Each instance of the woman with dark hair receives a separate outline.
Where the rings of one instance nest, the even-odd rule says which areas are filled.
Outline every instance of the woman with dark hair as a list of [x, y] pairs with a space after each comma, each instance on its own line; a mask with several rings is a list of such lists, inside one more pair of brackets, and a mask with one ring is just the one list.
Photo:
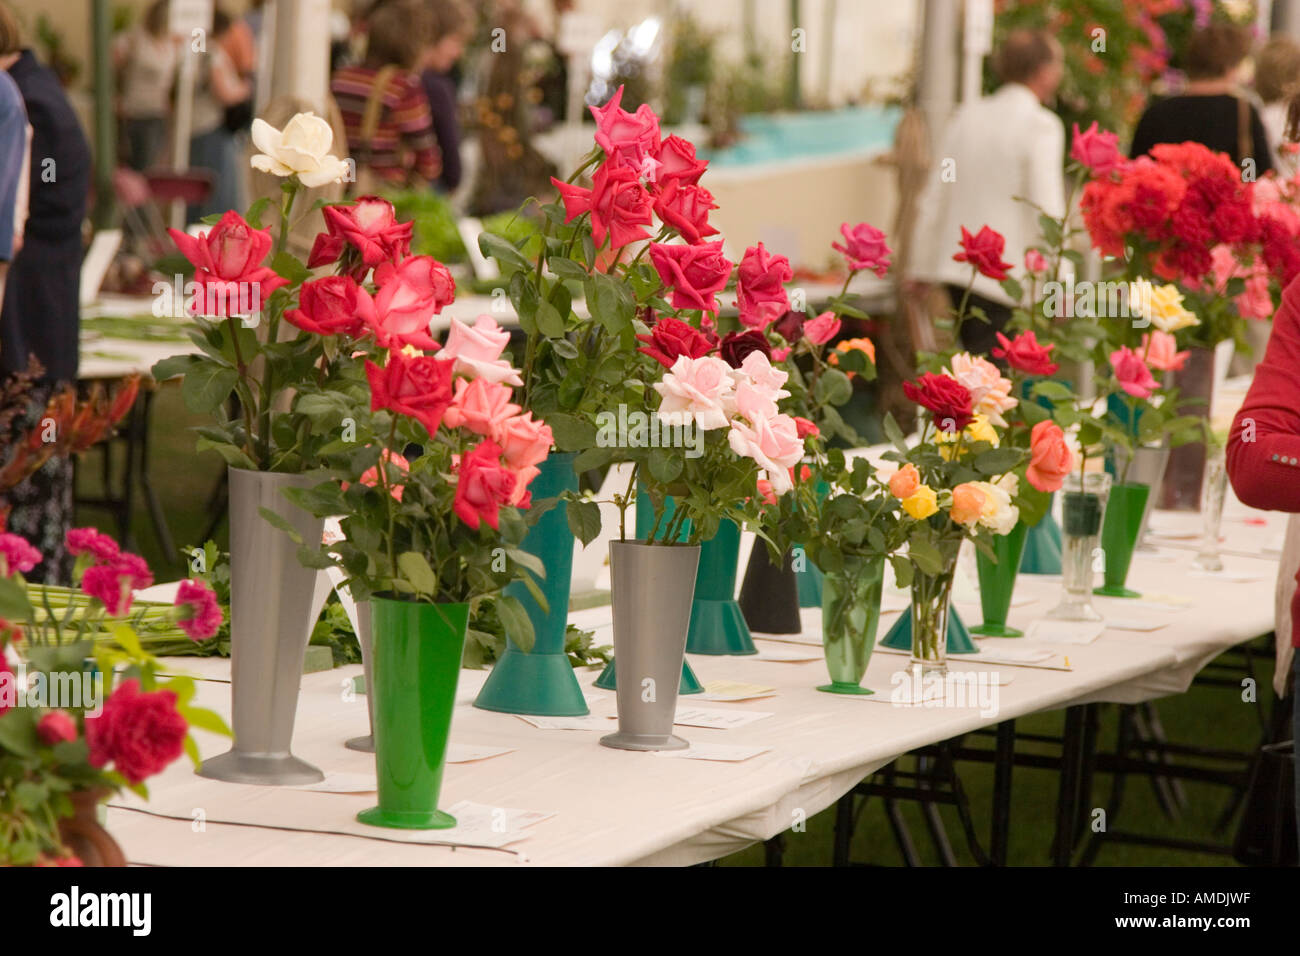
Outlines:
[[[10, 264], [0, 314], [0, 366], [6, 374], [26, 371], [31, 357], [39, 361], [45, 372], [32, 399], [37, 418], [46, 398], [58, 385], [77, 382], [79, 345], [79, 285], [82, 256], [82, 228], [90, 186], [91, 154], [87, 139], [54, 71], [41, 64], [30, 49], [22, 47], [15, 31], [0, 28], [0, 69], [6, 69], [21, 93], [32, 130], [29, 184], [29, 206], [23, 245]], [[62, 539], [72, 517], [72, 467], [68, 459], [51, 459], [39, 472], [8, 495], [13, 508], [8, 518], [9, 530], [27, 537], [46, 557], [29, 578], [65, 583], [70, 568]], [[12, 21], [12, 16], [0, 1], [0, 20]]]
[[1215, 151], [1228, 153], [1239, 166], [1248, 159], [1253, 161], [1255, 179], [1273, 169], [1272, 151], [1261, 119], [1254, 107], [1239, 91], [1243, 64], [1250, 52], [1251, 38], [1247, 29], [1230, 24], [1216, 23], [1194, 33], [1189, 41], [1185, 64], [1188, 81], [1183, 94], [1150, 104], [1138, 121], [1129, 154], [1135, 158], [1149, 153], [1152, 147], [1164, 143], [1198, 142]]
[[[1273, 328], [1262, 363], [1258, 365], [1243, 405], [1234, 419], [1227, 449], [1227, 469], [1234, 490], [1241, 501], [1254, 508], [1292, 513], [1282, 555], [1277, 620], [1278, 661], [1283, 667], [1291, 656], [1292, 693], [1300, 676], [1300, 655], [1293, 652], [1300, 644], [1300, 277], [1288, 284], [1273, 320]], [[1286, 137], [1294, 142], [1300, 132], [1300, 96], [1291, 100]], [[1300, 822], [1300, 762], [1296, 762], [1297, 818]], [[1295, 737], [1300, 740], [1300, 706], [1294, 709]]]

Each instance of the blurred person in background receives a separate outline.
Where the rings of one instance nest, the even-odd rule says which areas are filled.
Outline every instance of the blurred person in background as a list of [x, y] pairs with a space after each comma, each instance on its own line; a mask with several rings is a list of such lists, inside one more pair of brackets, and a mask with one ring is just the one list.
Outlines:
[[[954, 306], [961, 301], [971, 277], [970, 264], [954, 261], [963, 227], [974, 235], [985, 225], [1005, 238], [1002, 258], [1019, 266], [1026, 250], [1039, 242], [1038, 208], [1055, 219], [1064, 215], [1065, 191], [1063, 169], [1065, 133], [1061, 119], [1045, 105], [1052, 100], [1064, 74], [1063, 48], [1046, 30], [1016, 30], [1007, 35], [995, 54], [993, 66], [1002, 83], [994, 93], [960, 107], [939, 136], [934, 165], [918, 203], [918, 215], [911, 254], [912, 278], [904, 288], [908, 296], [923, 300], [931, 295], [931, 282], [945, 285]], [[972, 353], [987, 356], [997, 343], [996, 334], [1008, 323], [1014, 303], [996, 280], [979, 274], [973, 284], [968, 304], [981, 309], [989, 321], [967, 320], [961, 327], [961, 345]], [[956, 176], [945, 182], [945, 166]]]
[[[30, 129], [21, 92], [6, 70], [0, 69], [0, 302], [3, 302], [5, 279], [9, 264], [20, 249], [26, 219], [30, 148]], [[0, 6], [0, 49], [17, 49], [19, 44], [15, 25], [5, 17], [5, 10]]]
[[1270, 39], [1256, 58], [1255, 89], [1263, 105], [1260, 115], [1268, 140], [1275, 168], [1280, 177], [1290, 179], [1298, 170], [1296, 144], [1287, 142], [1284, 135], [1287, 117], [1288, 100], [1300, 87], [1300, 44], [1287, 35], [1277, 35]]
[[220, 43], [234, 70], [246, 86], [247, 94], [243, 99], [226, 107], [225, 124], [232, 133], [239, 134], [249, 130], [253, 117], [253, 95], [257, 62], [257, 34], [249, 18], [250, 13], [233, 20], [221, 38]]
[[178, 66], [180, 38], [169, 32], [169, 0], [156, 0], [147, 9], [138, 23], [115, 39], [112, 48], [112, 57], [118, 84], [118, 111], [121, 119], [122, 149], [126, 165], [141, 172], [158, 162], [166, 140], [171, 97]]
[[426, 0], [380, 0], [366, 15], [366, 51], [363, 62], [338, 69], [331, 80], [331, 90], [339, 107], [347, 133], [349, 155], [355, 160], [357, 172], [354, 194], [363, 195], [385, 187], [398, 188], [436, 183], [442, 171], [428, 99], [416, 70], [434, 47], [434, 17]]
[[232, 19], [218, 7], [213, 14], [213, 30], [205, 52], [193, 54], [199, 57], [193, 99], [189, 166], [210, 170], [214, 175], [213, 191], [203, 203], [187, 210], [188, 221], [193, 223], [210, 214], [244, 209], [244, 168], [239, 159], [235, 135], [227, 124], [227, 110], [251, 97], [251, 86], [241, 75], [225, 50], [224, 41], [232, 27]]
[[1246, 160], [1253, 160], [1256, 179], [1273, 169], [1272, 151], [1258, 112], [1240, 90], [1245, 62], [1250, 52], [1251, 36], [1245, 28], [1225, 23], [1215, 23], [1195, 32], [1189, 40], [1186, 57], [1187, 84], [1184, 93], [1150, 104], [1139, 119], [1130, 149], [1133, 158], [1148, 154], [1153, 146], [1166, 143], [1198, 142], [1215, 151], [1228, 153], [1239, 166]]
[[433, 17], [433, 41], [422, 60], [421, 82], [429, 103], [433, 128], [442, 163], [442, 171], [437, 180], [437, 186], [446, 193], [454, 192], [462, 180], [459, 112], [456, 83], [450, 72], [463, 54], [472, 30], [472, 14], [461, 0], [432, 0], [430, 7]]
[[[36, 423], [53, 388], [77, 381], [79, 349], [79, 287], [83, 229], [92, 163], [88, 141], [54, 71], [41, 64], [30, 49], [23, 47], [10, 10], [0, 1], [0, 69], [7, 70], [20, 92], [32, 131], [29, 178], [29, 210], [22, 245], [9, 266], [0, 316], [0, 367], [6, 373], [25, 371], [32, 356], [44, 367], [44, 375], [33, 394], [32, 424]], [[66, 583], [71, 566], [62, 541], [72, 515], [73, 477], [71, 460], [53, 457], [42, 469], [10, 493], [9, 530], [27, 538], [46, 558], [29, 576], [29, 580]]]

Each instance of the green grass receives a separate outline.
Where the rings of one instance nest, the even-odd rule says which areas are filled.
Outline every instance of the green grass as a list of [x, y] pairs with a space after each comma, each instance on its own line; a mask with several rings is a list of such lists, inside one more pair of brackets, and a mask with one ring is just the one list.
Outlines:
[[[205, 421], [185, 410], [176, 387], [163, 387], [154, 404], [152, 476], [178, 546], [203, 544], [197, 539], [209, 521], [204, 508], [225, 464], [214, 454], [196, 455], [192, 427]], [[1195, 686], [1190, 692], [1158, 702], [1160, 716], [1170, 741], [1244, 750], [1253, 748], [1258, 736], [1256, 704], [1243, 703], [1239, 689]], [[1236, 821], [1221, 835], [1211, 830], [1229, 795], [1224, 788], [1185, 782], [1188, 806], [1180, 819], [1171, 821], [1162, 814], [1146, 778], [1130, 778], [1121, 814], [1109, 825], [1143, 833], [1230, 843]], [[1057, 781], [1055, 772], [1018, 768], [1014, 771], [1009, 862], [1015, 865], [1046, 866], [1054, 823]], [[1111, 844], [1103, 848], [1096, 865], [1186, 866], [1191, 865], [1233, 865], [1229, 857]], [[902, 862], [877, 799], [863, 813], [854, 836], [852, 856], [855, 861], [897, 865]], [[786, 833], [785, 861], [786, 865], [825, 865], [830, 863], [834, 807], [808, 819], [805, 833]], [[986, 847], [991, 810], [992, 766], [968, 763], [957, 766], [983, 843]], [[167, 568], [142, 499], [137, 502], [134, 530], [140, 549], [162, 581], [180, 576], [180, 566]], [[917, 806], [904, 803], [904, 814], [918, 850], [928, 863], [938, 862]], [[1064, 721], [1061, 712], [1034, 715], [1017, 721], [1018, 732], [1060, 735]], [[959, 860], [971, 864], [954, 809], [942, 806], [941, 814]], [[757, 845], [720, 861], [721, 865], [763, 865], [763, 848]], [[1116, 707], [1102, 710], [1100, 746], [1113, 747], [1116, 729]], [[78, 478], [82, 492], [98, 493], [98, 462], [93, 456]], [[113, 520], [101, 511], [85, 509], [77, 520], [116, 534]], [[1257, 664], [1261, 699], [1270, 705], [1272, 659]], [[1106, 806], [1110, 778], [1098, 777], [1094, 784], [1092, 806]], [[224, 523], [217, 537], [225, 548]]]

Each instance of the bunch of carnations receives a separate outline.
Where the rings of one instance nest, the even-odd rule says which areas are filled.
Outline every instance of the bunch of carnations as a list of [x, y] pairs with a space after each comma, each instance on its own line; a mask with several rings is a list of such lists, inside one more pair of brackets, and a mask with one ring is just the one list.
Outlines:
[[[76, 576], [88, 601], [72, 605], [60, 616], [48, 606], [34, 607], [22, 576], [42, 560], [39, 552], [18, 535], [0, 534], [0, 703], [0, 863], [16, 865], [80, 865], [62, 844], [58, 822], [74, 813], [70, 794], [88, 790], [101, 800], [126, 787], [147, 798], [144, 783], [186, 752], [197, 766], [199, 753], [189, 727], [230, 734], [218, 714], [192, 706], [195, 684], [190, 677], [159, 677], [160, 662], [141, 647], [130, 618], [133, 590], [151, 585], [153, 576], [141, 558], [121, 551], [112, 539], [90, 528], [69, 531], [66, 546], [78, 556]], [[210, 590], [200, 582], [181, 583], [172, 612], [174, 621], [196, 641], [210, 637], [221, 624], [221, 613]], [[91, 635], [106, 629], [113, 641], [96, 642]]]

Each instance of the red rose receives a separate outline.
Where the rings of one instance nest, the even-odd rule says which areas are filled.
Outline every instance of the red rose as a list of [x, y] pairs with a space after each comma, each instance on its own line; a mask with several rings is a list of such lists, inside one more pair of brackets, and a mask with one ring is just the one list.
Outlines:
[[672, 181], [684, 186], [697, 184], [708, 164], [705, 160], [697, 159], [694, 144], [676, 135], [672, 135], [663, 140], [655, 158], [658, 165], [653, 179], [662, 188], [666, 188]]
[[438, 345], [428, 332], [431, 318], [454, 300], [456, 282], [443, 264], [428, 256], [413, 256], [405, 259], [397, 266], [384, 262], [375, 270], [374, 277], [379, 288], [373, 298], [361, 291], [357, 305], [361, 316], [375, 334], [378, 343], [382, 348], [399, 349], [407, 344], [425, 350], [437, 349]]
[[1005, 240], [1003, 236], [987, 226], [983, 226], [977, 234], [971, 235], [965, 227], [961, 227], [961, 251], [953, 255], [954, 261], [967, 262], [982, 274], [999, 282], [1007, 278], [1009, 269], [1013, 267], [1011, 263], [1003, 262], [1001, 258], [1005, 247]]
[[503, 450], [494, 441], [486, 440], [462, 457], [456, 470], [457, 480], [453, 509], [465, 524], [477, 530], [484, 521], [494, 530], [498, 529], [498, 514], [501, 507], [509, 505], [516, 492], [517, 477], [514, 472], [502, 466], [500, 459]]
[[1001, 332], [995, 333], [1001, 346], [992, 348], [992, 355], [1005, 360], [1010, 367], [1030, 375], [1047, 376], [1055, 374], [1059, 369], [1059, 365], [1051, 361], [1051, 354], [1054, 344], [1043, 345], [1037, 342], [1035, 333], [1028, 329], [1010, 340]]
[[566, 224], [586, 212], [591, 212], [593, 239], [597, 247], [602, 246], [607, 235], [611, 237], [611, 249], [618, 249], [632, 242], [649, 238], [649, 233], [640, 227], [651, 224], [651, 200], [633, 168], [616, 166], [607, 162], [596, 170], [591, 189], [562, 182], [555, 178], [551, 180], [565, 202]]
[[90, 764], [101, 768], [109, 763], [132, 784], [137, 784], [162, 770], [181, 755], [188, 728], [185, 720], [176, 709], [176, 694], [169, 690], [140, 692], [138, 679], [131, 678], [115, 689], [104, 704], [99, 717], [87, 717], [85, 724]]
[[807, 316], [805, 312], [787, 311], [773, 323], [772, 328], [784, 339], [790, 343], [795, 343], [803, 336], [803, 329]]
[[840, 252], [845, 256], [851, 271], [871, 270], [879, 277], [884, 277], [890, 266], [889, 257], [893, 253], [885, 241], [885, 233], [866, 223], [860, 223], [852, 227], [847, 223], [843, 223], [840, 230], [846, 244], [832, 243], [832, 248]]
[[1212, 220], [1216, 240], [1225, 243], [1238, 243], [1254, 241], [1258, 238], [1258, 223], [1247, 201], [1230, 201], [1219, 204], [1213, 211]]
[[633, 115], [620, 107], [623, 90], [622, 85], [604, 106], [590, 108], [597, 125], [595, 141], [606, 152], [608, 164], [631, 169], [637, 177], [652, 175], [656, 155], [660, 148], [660, 131], [658, 117], [647, 104], [642, 104]]
[[60, 742], [76, 740], [78, 735], [75, 720], [64, 710], [52, 710], [42, 716], [37, 725], [36, 731], [41, 740], [49, 746], [53, 746]]
[[715, 342], [687, 323], [673, 317], [665, 316], [656, 321], [649, 334], [638, 334], [636, 338], [644, 344], [638, 351], [653, 358], [666, 368], [671, 368], [678, 357], [685, 355], [691, 358], [698, 358], [708, 354], [714, 348]]
[[753, 352], [761, 352], [770, 359], [772, 352], [771, 347], [763, 333], [756, 329], [728, 333], [723, 339], [720, 346], [720, 357], [733, 368], [740, 368], [745, 358]]
[[650, 247], [650, 257], [662, 281], [673, 293], [671, 301], [673, 309], [696, 309], [708, 313], [716, 313], [719, 307], [714, 295], [726, 285], [733, 266], [722, 254], [721, 241], [694, 245], [654, 243]]
[[1114, 171], [1122, 167], [1126, 160], [1117, 147], [1118, 137], [1114, 132], [1099, 130], [1098, 124], [1095, 120], [1086, 131], [1080, 132], [1078, 124], [1073, 124], [1072, 131], [1073, 135], [1070, 153], [1071, 158], [1091, 170], [1093, 176], [1097, 178], [1106, 178]]
[[371, 391], [371, 410], [387, 409], [419, 420], [432, 437], [437, 432], [445, 412], [452, 401], [453, 363], [440, 361], [430, 356], [409, 356], [399, 351], [392, 351], [383, 369], [369, 360], [364, 364]]
[[789, 309], [789, 298], [784, 284], [792, 279], [792, 270], [787, 257], [770, 254], [761, 243], [747, 249], [738, 267], [737, 304], [742, 324], [750, 328], [764, 329]]
[[305, 282], [299, 292], [299, 308], [286, 311], [284, 315], [286, 320], [300, 329], [320, 335], [345, 335], [356, 339], [364, 332], [365, 324], [360, 315], [360, 287], [348, 276], [336, 275]]
[[270, 268], [260, 265], [273, 246], [269, 230], [256, 230], [235, 211], [229, 209], [211, 230], [194, 237], [172, 228], [169, 232], [181, 253], [195, 266], [193, 281], [203, 289], [203, 302], [194, 304], [198, 314], [222, 316], [255, 312], [276, 288], [289, 284]]
[[926, 372], [915, 382], [903, 382], [903, 393], [910, 399], [930, 411], [935, 425], [941, 432], [960, 432], [973, 421], [971, 392], [963, 385], [949, 376]]
[[322, 211], [328, 231], [318, 235], [309, 256], [308, 267], [313, 268], [336, 261], [343, 252], [346, 243], [357, 250], [359, 259], [351, 273], [360, 280], [368, 269], [385, 262], [398, 261], [409, 254], [413, 222], [397, 223], [393, 205], [387, 200], [374, 196], [363, 196], [354, 205], [332, 205], [323, 207]]
[[709, 211], [717, 208], [712, 195], [704, 188], [693, 185], [681, 185], [675, 180], [669, 180], [654, 198], [653, 209], [664, 224], [674, 229], [689, 243], [698, 243], [705, 237], [717, 234], [718, 230], [708, 223]]
[[818, 436], [821, 434], [818, 427], [814, 422], [802, 417], [794, 416], [797, 434], [801, 440], [810, 436]]

